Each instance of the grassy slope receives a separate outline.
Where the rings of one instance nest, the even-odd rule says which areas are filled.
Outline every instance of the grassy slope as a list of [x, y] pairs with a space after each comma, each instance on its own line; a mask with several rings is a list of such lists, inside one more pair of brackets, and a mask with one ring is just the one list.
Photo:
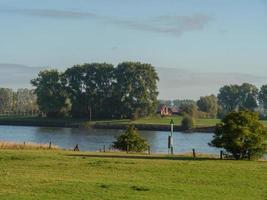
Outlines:
[[[259, 200], [267, 199], [267, 162], [245, 161], [225, 161], [205, 159], [201, 160], [191, 160], [181, 156], [177, 160], [159, 159], [108, 158], [94, 157], [82, 157], [73, 152], [56, 151], [52, 152], [44, 151], [35, 151], [1, 150], [0, 155], [0, 199], [78, 199], [92, 199], [96, 200], [121, 199], [145, 199], [143, 200], [179, 199], [194, 200], [192, 199], [240, 200], [244, 200], [248, 199]], [[97, 156], [104, 154], [95, 154]]]
[[[88, 125], [97, 123], [100, 124], [131, 124], [129, 123], [138, 124], [150, 124], [163, 125], [167, 125], [169, 124], [171, 119], [173, 119], [175, 124], [176, 125], [180, 125], [182, 120], [182, 116], [171, 116], [162, 118], [158, 116], [153, 117], [149, 117], [143, 118], [133, 121], [125, 119], [126, 120], [109, 120], [93, 121], [91, 122], [85, 119], [72, 119], [70, 118], [56, 119], [39, 118], [35, 117], [26, 117], [20, 116], [16, 117], [12, 116], [10, 117], [4, 116], [0, 116], [0, 122], [2, 121], [13, 122], [21, 122], [19, 121], [27, 122], [49, 124], [58, 124], [63, 126], [64, 124], [71, 125], [80, 125], [84, 123]], [[196, 125], [199, 127], [204, 127], [213, 126], [220, 122], [220, 119], [196, 119]], [[267, 121], [262, 121], [262, 122], [267, 128]]]

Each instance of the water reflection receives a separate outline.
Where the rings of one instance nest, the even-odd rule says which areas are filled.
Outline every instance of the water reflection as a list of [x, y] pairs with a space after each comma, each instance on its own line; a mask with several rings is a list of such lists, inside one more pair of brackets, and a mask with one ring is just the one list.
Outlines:
[[[124, 132], [121, 130], [113, 130], [91, 129], [82, 129], [60, 128], [34, 127], [3, 126], [0, 126], [0, 140], [22, 142], [49, 143], [49, 141], [63, 148], [71, 149], [77, 144], [79, 144], [80, 149], [86, 151], [95, 151], [100, 149], [105, 145], [107, 149], [111, 145], [114, 140], [116, 136], [117, 136]], [[209, 153], [214, 153], [218, 154], [218, 149], [210, 147], [208, 144], [212, 138], [212, 134], [206, 133], [194, 133], [192, 134], [188, 133], [174, 132], [174, 152], [190, 152], [194, 147], [198, 152]], [[146, 138], [151, 146], [152, 152], [159, 153], [165, 153], [168, 151], [167, 146], [168, 132], [156, 131], [140, 131], [141, 135]]]

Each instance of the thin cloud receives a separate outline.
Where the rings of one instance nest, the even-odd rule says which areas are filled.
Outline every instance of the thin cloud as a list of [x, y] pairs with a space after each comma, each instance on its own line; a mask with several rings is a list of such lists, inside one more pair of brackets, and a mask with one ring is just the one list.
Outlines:
[[157, 68], [160, 80], [159, 85], [159, 97], [162, 99], [183, 99], [190, 98], [197, 99], [201, 96], [211, 94], [217, 94], [222, 86], [232, 84], [241, 84], [245, 82], [254, 84], [259, 87], [264, 84], [266, 84], [267, 76], [259, 76], [250, 74], [242, 73], [219, 73], [203, 72], [199, 73], [186, 70], [182, 69], [162, 68]]
[[174, 35], [178, 36], [185, 32], [196, 31], [201, 30], [209, 23], [212, 18], [210, 16], [202, 14], [197, 14], [190, 16], [174, 16], [166, 15], [152, 18], [143, 20], [125, 19], [108, 16], [104, 16], [89, 12], [71, 11], [62, 10], [44, 9], [14, 9], [12, 10], [1, 10], [1, 12], [5, 12], [22, 15], [46, 18], [63, 19], [84, 19], [97, 20], [107, 24], [111, 24], [125, 28], [135, 30], [141, 31], [145, 31], [159, 33], [165, 33]]

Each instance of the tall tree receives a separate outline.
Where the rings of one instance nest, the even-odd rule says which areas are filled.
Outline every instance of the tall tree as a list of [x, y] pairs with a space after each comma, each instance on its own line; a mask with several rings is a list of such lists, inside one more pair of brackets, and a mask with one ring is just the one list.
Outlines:
[[247, 109], [248, 110], [252, 110], [252, 111], [256, 109], [258, 105], [257, 103], [258, 95], [258, 91], [257, 87], [253, 85], [248, 83], [245, 83], [241, 85], [227, 85], [221, 88], [218, 95], [218, 100], [222, 110], [224, 113], [228, 113], [234, 111], [243, 110]]
[[66, 115], [69, 109], [70, 105], [67, 96], [62, 77], [62, 74], [60, 73], [56, 70], [46, 70], [39, 73], [37, 78], [31, 81], [32, 85], [36, 87], [35, 91], [37, 95], [37, 102], [39, 106], [40, 111], [44, 113], [49, 117], [57, 117]]
[[3, 112], [7, 112], [13, 110], [13, 93], [12, 89], [6, 88], [0, 88], [0, 111]]
[[264, 110], [267, 110], [267, 85], [263, 85], [261, 88], [259, 95], [259, 100], [261, 104], [262, 105], [263, 105]]
[[72, 115], [76, 117], [90, 117], [91, 114], [95, 118], [111, 118], [113, 114], [112, 113], [112, 106], [114, 106], [112, 96], [113, 92], [114, 74], [114, 70], [113, 65], [104, 63], [94, 63], [90, 64], [77, 65], [71, 68], [67, 69], [65, 73], [66, 83], [66, 87], [70, 94], [72, 103]]
[[197, 105], [200, 111], [208, 113], [209, 117], [214, 118], [218, 117], [217, 116], [218, 110], [218, 101], [216, 96], [215, 95], [211, 95], [209, 96], [199, 97], [201, 98], [197, 101]]
[[157, 97], [158, 93], [157, 88], [157, 82], [159, 79], [154, 67], [149, 64], [143, 64], [139, 62], [123, 62], [116, 67], [115, 73], [117, 81], [116, 80], [115, 88], [117, 97], [119, 97], [120, 106], [120, 110], [122, 117], [133, 118], [141, 116], [145, 116], [155, 112], [157, 105]]

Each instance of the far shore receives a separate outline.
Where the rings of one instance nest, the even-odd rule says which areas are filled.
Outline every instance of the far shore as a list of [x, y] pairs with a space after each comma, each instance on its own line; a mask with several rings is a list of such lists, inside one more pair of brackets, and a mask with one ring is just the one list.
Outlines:
[[194, 132], [212, 133], [214, 130], [216, 121], [207, 120], [203, 123], [203, 119], [200, 119], [195, 128], [188, 130], [184, 131], [180, 125], [181, 117], [177, 116], [166, 118], [161, 119], [156, 117], [145, 118], [134, 121], [128, 120], [116, 120], [94, 121], [88, 121], [88, 119], [73, 119], [69, 118], [61, 119], [53, 119], [33, 117], [26, 117], [20, 116], [14, 117], [10, 116], [6, 117], [2, 116], [0, 118], [0, 125], [21, 126], [47, 127], [72, 128], [84, 128], [107, 129], [114, 129], [123, 130], [127, 128], [130, 124], [134, 124], [138, 130], [157, 131], [170, 131], [170, 127], [169, 120], [174, 118], [175, 123], [174, 127], [174, 131], [181, 131], [193, 133]]

